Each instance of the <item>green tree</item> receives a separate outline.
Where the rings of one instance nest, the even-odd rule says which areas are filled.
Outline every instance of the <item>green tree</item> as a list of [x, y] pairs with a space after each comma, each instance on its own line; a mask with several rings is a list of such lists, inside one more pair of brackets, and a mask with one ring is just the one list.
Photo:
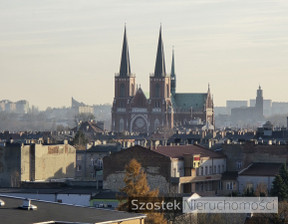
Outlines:
[[282, 178], [287, 187], [288, 187], [288, 172], [286, 166], [286, 164], [283, 164], [280, 169], [279, 172], [279, 174]]
[[[117, 210], [128, 211], [129, 207], [129, 203], [127, 199], [130, 198], [140, 197], [147, 198], [157, 198], [160, 191], [156, 190], [150, 190], [150, 188], [148, 185], [146, 175], [143, 170], [140, 163], [135, 159], [132, 159], [125, 167], [125, 176], [124, 180], [125, 186], [119, 190], [127, 196], [125, 197], [119, 197], [120, 201], [120, 203]], [[152, 224], [162, 224], [167, 223], [162, 213], [149, 213], [148, 212], [146, 220], [145, 218], [145, 223]]]
[[280, 175], [276, 175], [275, 179], [274, 179], [272, 188], [270, 193], [272, 197], [273, 196], [277, 196], [279, 201], [285, 200], [288, 199], [288, 188], [283, 179]]
[[89, 142], [85, 135], [82, 131], [78, 131], [75, 136], [73, 140], [72, 145], [73, 145], [78, 148], [80, 149], [84, 148], [82, 149], [85, 149], [87, 143]]

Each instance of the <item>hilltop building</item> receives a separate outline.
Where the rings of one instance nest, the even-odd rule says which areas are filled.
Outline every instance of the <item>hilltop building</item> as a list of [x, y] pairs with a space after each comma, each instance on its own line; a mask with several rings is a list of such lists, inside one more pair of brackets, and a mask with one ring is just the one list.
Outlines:
[[112, 110], [112, 131], [117, 132], [122, 132], [126, 131], [130, 132], [147, 133], [151, 133], [162, 127], [171, 129], [175, 126], [190, 126], [197, 125], [201, 127], [207, 124], [214, 125], [214, 117], [213, 100], [210, 91], [210, 86], [206, 93], [176, 93], [176, 78], [174, 56], [174, 51], [173, 51], [171, 71], [171, 75], [167, 75], [165, 65], [164, 48], [162, 38], [162, 30], [160, 28], [154, 73], [150, 75], [150, 92], [148, 100], [145, 96], [141, 87], [136, 89], [135, 75], [131, 71], [128, 45], [126, 31], [126, 26], [124, 32], [124, 36], [121, 60], [119, 73], [115, 75], [115, 92]]
[[245, 107], [235, 108], [231, 109], [231, 121], [236, 122], [242, 121], [247, 121], [253, 123], [258, 121], [262, 121], [264, 119], [263, 112], [263, 91], [261, 88], [261, 86], [260, 85], [257, 91], [256, 102], [256, 103], [254, 107]]

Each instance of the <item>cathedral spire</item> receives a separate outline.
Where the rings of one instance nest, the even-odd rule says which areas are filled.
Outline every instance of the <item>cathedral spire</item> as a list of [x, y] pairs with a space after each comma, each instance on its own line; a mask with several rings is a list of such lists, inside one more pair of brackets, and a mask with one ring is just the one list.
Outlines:
[[120, 67], [120, 71], [119, 75], [123, 77], [127, 77], [131, 75], [130, 63], [129, 52], [128, 44], [127, 40], [126, 31], [126, 26], [125, 24], [124, 30], [124, 34], [122, 50], [121, 62]]
[[158, 45], [156, 59], [154, 75], [156, 77], [164, 77], [166, 76], [165, 61], [164, 54], [164, 50], [162, 38], [162, 26], [160, 26], [160, 30], [159, 34]]
[[175, 67], [174, 54], [174, 48], [173, 46], [172, 53], [172, 57], [171, 72], [171, 78], [174, 77], [176, 77], [175, 71]]
[[176, 92], [176, 79], [175, 68], [174, 53], [174, 46], [173, 48], [172, 53], [172, 57], [171, 72], [171, 92], [172, 96], [174, 96]]

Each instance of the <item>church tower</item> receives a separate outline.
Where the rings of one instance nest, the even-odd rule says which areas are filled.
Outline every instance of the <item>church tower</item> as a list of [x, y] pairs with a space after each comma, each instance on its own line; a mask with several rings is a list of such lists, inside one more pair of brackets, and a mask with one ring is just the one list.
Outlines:
[[127, 116], [127, 112], [129, 108], [129, 102], [131, 98], [135, 95], [135, 76], [131, 73], [129, 53], [128, 43], [127, 38], [126, 31], [126, 27], [125, 25], [124, 32], [121, 59], [120, 65], [120, 69], [119, 73], [115, 75], [115, 91], [113, 104], [112, 111], [112, 131], [117, 132], [129, 131], [129, 117]]
[[214, 113], [214, 105], [212, 96], [210, 90], [210, 84], [208, 84], [208, 88], [206, 101], [205, 106], [205, 110], [206, 118], [205, 116], [206, 123], [208, 122], [210, 124], [214, 126], [215, 125], [214, 120], [215, 122]]
[[173, 128], [173, 110], [171, 102], [171, 81], [170, 77], [166, 73], [163, 40], [162, 42], [162, 28], [160, 28], [156, 58], [154, 74], [150, 75], [150, 133], [156, 130], [160, 127], [164, 127]]
[[256, 108], [257, 117], [259, 118], [263, 118], [263, 89], [262, 91], [260, 84], [259, 87], [257, 91], [256, 101], [255, 110]]

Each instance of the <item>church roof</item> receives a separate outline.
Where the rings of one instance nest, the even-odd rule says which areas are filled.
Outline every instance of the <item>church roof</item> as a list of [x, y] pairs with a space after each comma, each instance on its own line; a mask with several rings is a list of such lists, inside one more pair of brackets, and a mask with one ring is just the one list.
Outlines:
[[131, 75], [130, 60], [129, 55], [129, 51], [127, 39], [126, 32], [126, 27], [125, 25], [124, 32], [124, 36], [123, 41], [122, 52], [120, 68], [120, 76], [125, 77], [129, 76]]
[[137, 91], [135, 95], [132, 99], [132, 107], [147, 107], [148, 102], [146, 97], [141, 87], [137, 90]]
[[158, 41], [158, 45], [156, 59], [154, 75], [156, 77], [164, 77], [166, 76], [165, 59], [164, 52], [164, 48], [162, 38], [162, 28], [160, 27], [159, 37]]
[[193, 108], [193, 110], [202, 110], [204, 105], [205, 105], [207, 97], [207, 93], [176, 93], [172, 98], [172, 100], [174, 107], [181, 109], [188, 109]]

